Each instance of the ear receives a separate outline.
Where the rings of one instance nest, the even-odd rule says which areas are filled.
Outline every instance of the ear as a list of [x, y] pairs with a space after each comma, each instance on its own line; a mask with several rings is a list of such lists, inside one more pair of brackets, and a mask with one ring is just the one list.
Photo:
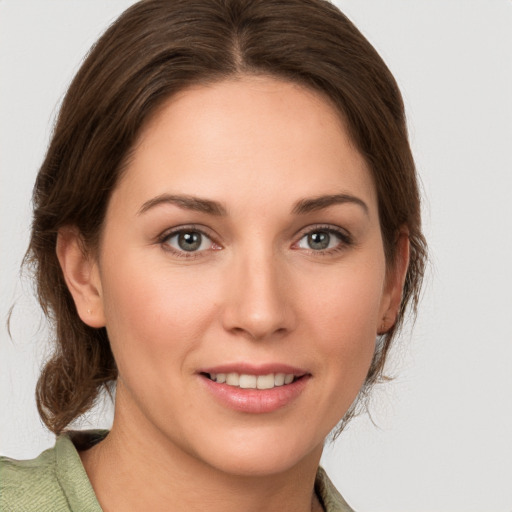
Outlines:
[[56, 253], [68, 288], [73, 298], [79, 316], [84, 323], [91, 327], [98, 328], [105, 326], [105, 322], [100, 275], [96, 260], [87, 252], [82, 238], [77, 228], [73, 227], [64, 227], [58, 231]]
[[380, 318], [380, 323], [377, 327], [377, 334], [383, 334], [393, 327], [396, 321], [401, 303], [403, 289], [408, 268], [410, 246], [408, 229], [405, 227], [400, 230], [396, 243], [396, 250], [395, 261], [388, 267], [384, 289], [381, 303]]

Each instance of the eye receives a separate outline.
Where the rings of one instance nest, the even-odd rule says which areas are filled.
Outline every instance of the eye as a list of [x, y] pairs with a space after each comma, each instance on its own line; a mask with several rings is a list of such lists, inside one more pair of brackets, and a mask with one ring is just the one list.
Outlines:
[[350, 239], [346, 234], [331, 227], [327, 228], [317, 228], [308, 232], [302, 236], [295, 246], [298, 248], [318, 252], [340, 249], [350, 244]]
[[191, 253], [198, 252], [213, 248], [213, 241], [206, 235], [200, 231], [193, 229], [184, 229], [177, 231], [175, 231], [165, 236], [162, 242], [178, 253]]

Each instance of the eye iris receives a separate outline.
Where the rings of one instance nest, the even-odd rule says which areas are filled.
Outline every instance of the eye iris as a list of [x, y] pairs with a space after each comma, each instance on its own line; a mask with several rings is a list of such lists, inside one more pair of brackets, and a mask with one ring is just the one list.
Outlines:
[[200, 233], [194, 232], [183, 232], [178, 235], [178, 244], [181, 249], [185, 251], [194, 251], [198, 249], [201, 245], [202, 237]]
[[330, 236], [328, 232], [322, 231], [311, 233], [308, 236], [308, 244], [311, 249], [322, 250], [328, 248], [330, 241]]

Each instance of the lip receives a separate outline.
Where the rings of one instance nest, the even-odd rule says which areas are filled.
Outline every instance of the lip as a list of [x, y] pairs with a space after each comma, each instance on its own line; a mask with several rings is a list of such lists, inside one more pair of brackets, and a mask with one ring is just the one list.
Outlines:
[[298, 377], [308, 374], [308, 371], [304, 369], [284, 364], [276, 363], [270, 363], [257, 365], [246, 363], [234, 363], [230, 364], [226, 364], [200, 369], [197, 373], [234, 373], [256, 375], [256, 376], [265, 375], [272, 373], [277, 373], [292, 374]]
[[[262, 365], [240, 364], [227, 364], [201, 369], [198, 373], [201, 382], [209, 394], [221, 405], [235, 411], [253, 414], [265, 414], [279, 410], [291, 405], [304, 391], [312, 375], [304, 370], [299, 368], [281, 364], [266, 364]], [[208, 378], [205, 374], [216, 373], [232, 373], [262, 375], [273, 373], [279, 373], [292, 374], [299, 378], [293, 382], [285, 385], [263, 390], [245, 389], [215, 382]]]

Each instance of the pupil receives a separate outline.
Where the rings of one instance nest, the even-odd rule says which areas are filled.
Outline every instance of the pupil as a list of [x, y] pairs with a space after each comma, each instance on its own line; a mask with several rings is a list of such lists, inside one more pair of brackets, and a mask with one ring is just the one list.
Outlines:
[[330, 240], [330, 235], [326, 232], [319, 232], [311, 233], [308, 237], [308, 243], [311, 248], [317, 250], [322, 250], [328, 248]]
[[201, 234], [196, 232], [187, 232], [181, 233], [178, 237], [178, 244], [181, 249], [185, 251], [192, 251], [196, 250], [200, 247], [201, 243]]

